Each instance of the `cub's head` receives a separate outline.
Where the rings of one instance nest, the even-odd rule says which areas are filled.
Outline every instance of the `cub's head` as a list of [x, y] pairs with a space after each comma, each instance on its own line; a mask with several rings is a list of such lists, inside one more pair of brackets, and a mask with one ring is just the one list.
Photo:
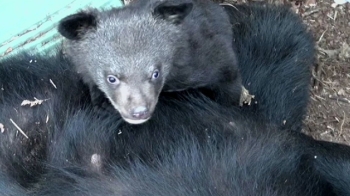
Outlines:
[[136, 4], [131, 4], [122, 8], [105, 11], [91, 10], [71, 15], [61, 20], [59, 24], [58, 30], [60, 34], [67, 38], [64, 50], [76, 66], [77, 71], [81, 74], [85, 82], [89, 84], [96, 84], [105, 94], [115, 108], [120, 113], [124, 120], [132, 124], [139, 124], [149, 120], [153, 112], [158, 101], [158, 97], [171, 70], [175, 56], [180, 53], [188, 47], [187, 38], [181, 30], [181, 25], [184, 19], [191, 11], [193, 6], [192, 3], [181, 3], [162, 1], [136, 1]]

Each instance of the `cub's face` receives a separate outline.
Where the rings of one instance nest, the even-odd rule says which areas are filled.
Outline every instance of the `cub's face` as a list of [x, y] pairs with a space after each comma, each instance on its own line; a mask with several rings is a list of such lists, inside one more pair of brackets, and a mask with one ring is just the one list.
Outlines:
[[101, 12], [95, 10], [90, 12], [84, 12], [69, 16], [60, 21], [59, 32], [68, 39], [66, 51], [81, 74], [87, 83], [94, 83], [103, 91], [114, 107], [120, 113], [124, 120], [132, 124], [139, 124], [149, 120], [153, 112], [158, 101], [158, 97], [171, 70], [172, 65], [177, 52], [187, 46], [179, 24], [192, 8], [192, 4], [169, 5], [159, 2], [155, 2], [160, 5], [152, 5], [142, 2], [140, 6], [123, 7], [125, 8]]
[[145, 70], [138, 70], [129, 74], [116, 72], [110, 69], [97, 71], [98, 76], [97, 83], [98, 87], [103, 91], [114, 107], [121, 115], [126, 122], [133, 124], [139, 124], [149, 120], [153, 112], [158, 101], [158, 97], [164, 83], [164, 77], [162, 74], [162, 69], [161, 64], [157, 66], [151, 66]]

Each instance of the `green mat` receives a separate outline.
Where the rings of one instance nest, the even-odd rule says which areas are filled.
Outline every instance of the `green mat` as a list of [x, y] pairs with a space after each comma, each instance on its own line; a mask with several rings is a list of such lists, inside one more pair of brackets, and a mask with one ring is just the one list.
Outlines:
[[1, 26], [0, 35], [0, 59], [15, 53], [21, 50], [34, 50], [41, 52], [49, 52], [49, 49], [58, 44], [62, 40], [62, 36], [59, 35], [56, 28], [57, 26], [57, 22], [64, 17], [88, 6], [99, 8], [106, 8], [122, 6], [123, 5], [121, 0], [61, 0], [57, 1], [39, 0], [25, 0], [27, 1], [19, 0], [0, 0], [0, 18], [3, 18], [0, 22]]

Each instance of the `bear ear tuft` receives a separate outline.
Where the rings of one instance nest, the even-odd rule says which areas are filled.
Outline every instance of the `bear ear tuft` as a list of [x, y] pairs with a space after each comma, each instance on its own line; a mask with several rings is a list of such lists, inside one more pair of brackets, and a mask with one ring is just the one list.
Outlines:
[[180, 24], [184, 19], [191, 11], [193, 7], [193, 4], [191, 3], [187, 3], [175, 4], [172, 2], [164, 2], [159, 5], [154, 9], [153, 14], [156, 17], [158, 17], [170, 22], [174, 24]]
[[89, 29], [98, 27], [97, 26], [97, 21], [96, 17], [93, 13], [89, 12], [81, 12], [76, 14], [70, 15], [62, 19], [59, 23], [58, 28], [58, 32], [63, 36], [68, 39], [73, 40], [78, 40], [82, 38], [82, 34], [83, 36]]

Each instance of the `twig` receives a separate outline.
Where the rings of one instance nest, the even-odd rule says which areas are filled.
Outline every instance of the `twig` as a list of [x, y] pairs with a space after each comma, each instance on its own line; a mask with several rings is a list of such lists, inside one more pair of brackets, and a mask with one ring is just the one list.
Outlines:
[[340, 131], [339, 135], [342, 135], [342, 130], [345, 120], [345, 113], [343, 110], [343, 119], [340, 127]]
[[328, 130], [326, 131], [321, 133], [320, 136], [326, 135], [327, 134], [331, 132]]
[[336, 10], [333, 18], [335, 18], [333, 20], [335, 21], [336, 20], [338, 11]]
[[350, 104], [350, 100], [346, 99], [347, 98], [342, 98], [330, 96], [329, 98], [332, 100], [340, 101], [341, 102]]
[[54, 82], [50, 79], [49, 80], [51, 84], [52, 84], [55, 89], [57, 89], [57, 87]]
[[326, 29], [321, 35], [318, 41], [316, 42], [318, 43], [322, 40], [324, 36], [328, 29]]
[[314, 95], [315, 97], [321, 100], [325, 100], [326, 99], [322, 97], [315, 94]]
[[319, 123], [314, 123], [318, 125], [327, 124], [334, 122], [340, 122], [336, 119], [332, 120], [323, 121]]
[[[326, 84], [320, 79], [321, 71], [317, 71], [316, 74], [318, 75], [315, 75], [315, 73], [312, 73], [312, 76], [315, 80], [316, 81], [318, 82], [317, 86], [321, 86], [318, 84], [323, 84], [321, 85], [326, 86]], [[315, 83], [314, 88], [316, 85]]]
[[311, 10], [309, 11], [304, 13], [303, 16], [303, 17], [311, 15], [318, 12], [320, 10], [318, 9], [313, 9], [315, 10]]
[[341, 135], [344, 140], [346, 143], [344, 143], [348, 145], [348, 139], [343, 135]]
[[340, 53], [340, 49], [331, 50], [327, 50], [322, 48], [318, 46], [316, 46], [317, 50], [321, 53], [325, 54], [329, 57], [332, 57], [337, 54]]
[[29, 138], [19, 126], [11, 119], [10, 118], [11, 123], [19, 130], [22, 135], [24, 135], [28, 140]]
[[234, 8], [238, 11], [238, 8], [232, 4], [230, 3], [225, 2], [218, 4], [221, 6], [230, 6]]

